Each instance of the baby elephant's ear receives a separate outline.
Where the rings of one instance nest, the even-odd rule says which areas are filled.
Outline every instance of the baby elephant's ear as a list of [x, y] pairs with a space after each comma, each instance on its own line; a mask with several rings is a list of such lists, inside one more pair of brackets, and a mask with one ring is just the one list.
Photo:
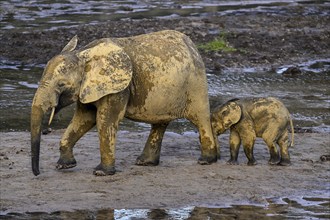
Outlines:
[[241, 107], [235, 102], [229, 102], [227, 106], [228, 110], [228, 112], [226, 116], [224, 116], [224, 127], [227, 129], [231, 127], [233, 125], [237, 123], [240, 119], [242, 114]]
[[115, 44], [109, 39], [102, 39], [93, 42], [85, 47], [78, 55], [81, 59], [85, 60], [83, 79], [80, 90], [80, 101], [83, 103], [91, 103], [109, 94], [117, 93], [127, 88], [132, 78], [132, 66], [130, 58], [124, 51], [124, 50]]

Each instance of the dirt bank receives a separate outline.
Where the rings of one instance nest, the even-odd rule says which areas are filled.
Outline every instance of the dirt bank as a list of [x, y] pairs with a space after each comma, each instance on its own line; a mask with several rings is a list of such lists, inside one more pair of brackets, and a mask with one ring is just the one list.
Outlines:
[[262, 66], [270, 69], [284, 64], [289, 65], [314, 59], [329, 58], [330, 54], [330, 7], [326, 4], [296, 4], [288, 6], [280, 7], [270, 10], [252, 10], [236, 11], [222, 15], [203, 17], [168, 19], [151, 19], [116, 21], [99, 24], [57, 29], [52, 31], [36, 31], [29, 33], [22, 33], [12, 30], [0, 34], [0, 58], [9, 61], [17, 61], [23, 64], [45, 64], [50, 58], [59, 53], [68, 41], [77, 34], [80, 40], [78, 47], [85, 45], [95, 39], [106, 37], [124, 37], [167, 29], [174, 29], [186, 33], [197, 44], [209, 42], [223, 33], [231, 46], [238, 51], [225, 53], [219, 52], [201, 52], [207, 68], [219, 70], [228, 67], [241, 67]]
[[41, 164], [41, 174], [36, 177], [31, 173], [29, 151], [29, 132], [21, 132], [0, 133], [1, 191], [1, 212], [31, 212], [40, 211], [49, 212], [59, 210], [92, 210], [104, 208], [163, 208], [195, 206], [225, 206], [235, 204], [267, 204], [267, 198], [322, 197], [327, 197], [329, 190], [329, 162], [323, 162], [319, 159], [321, 155], [329, 154], [329, 138], [327, 134], [306, 133], [296, 135], [295, 147], [290, 149], [292, 165], [287, 167], [277, 166], [269, 166], [267, 162], [269, 157], [266, 147], [261, 140], [256, 141], [255, 156], [258, 162], [257, 166], [246, 166], [247, 160], [241, 150], [239, 158], [240, 165], [234, 166], [224, 163], [229, 159], [228, 142], [228, 135], [224, 135], [220, 140], [222, 144], [222, 159], [213, 165], [203, 166], [197, 164], [197, 159], [200, 155], [198, 137], [197, 133], [189, 133], [181, 135], [169, 132], [165, 134], [161, 156], [161, 162], [159, 166], [153, 167], [143, 167], [134, 165], [136, 158], [141, 152], [147, 137], [148, 133], [126, 132], [120, 132], [117, 145], [116, 160], [117, 172], [114, 176], [100, 177], [92, 176], [93, 169], [99, 162], [99, 154], [97, 133], [91, 132], [84, 136], [78, 143], [74, 151], [79, 166], [70, 170], [62, 171], [55, 170], [55, 165], [59, 155], [58, 144], [63, 130], [58, 130], [42, 137]]

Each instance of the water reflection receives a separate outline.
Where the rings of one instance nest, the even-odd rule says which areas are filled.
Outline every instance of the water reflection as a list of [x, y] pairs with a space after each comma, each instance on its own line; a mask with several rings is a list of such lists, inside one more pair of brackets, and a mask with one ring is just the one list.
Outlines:
[[[271, 96], [278, 97], [287, 106], [293, 117], [296, 128], [309, 128], [316, 132], [330, 132], [330, 92], [329, 88], [330, 80], [330, 60], [318, 60], [296, 65], [301, 70], [301, 74], [293, 77], [288, 77], [281, 74], [284, 70], [289, 68], [284, 66], [277, 70], [241, 69], [230, 69], [220, 72], [209, 72], [208, 76], [210, 100], [212, 106], [218, 105], [232, 98]], [[1, 94], [0, 103], [0, 131], [20, 131], [29, 129], [30, 111], [33, 97], [43, 70], [42, 66], [31, 67], [12, 63], [0, 63], [0, 90]], [[54, 129], [65, 128], [68, 124], [73, 114], [75, 105], [64, 109], [55, 117], [52, 125]], [[181, 119], [170, 124], [169, 130], [180, 133], [187, 131], [191, 131], [195, 129], [187, 120]], [[125, 119], [121, 126], [120, 130], [126, 130], [145, 131], [149, 130], [150, 126], [143, 123], [136, 123]]]
[[94, 211], [80, 210], [71, 212], [67, 211], [58, 211], [50, 213], [40, 212], [18, 213], [10, 213], [0, 216], [6, 219], [89, 219], [111, 219], [122, 220], [139, 219], [162, 220], [172, 220], [176, 219], [189, 220], [212, 219], [296, 219], [329, 219], [330, 215], [330, 198], [302, 198], [292, 199], [286, 198], [280, 199], [274, 198], [270, 198], [267, 205], [263, 206], [249, 205], [234, 205], [220, 208], [200, 207], [192, 207], [168, 209], [102, 209]]

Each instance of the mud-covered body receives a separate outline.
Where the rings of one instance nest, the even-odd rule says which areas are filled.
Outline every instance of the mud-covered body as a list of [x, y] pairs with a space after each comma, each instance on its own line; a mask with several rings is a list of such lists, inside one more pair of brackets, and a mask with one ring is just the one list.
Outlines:
[[281, 135], [289, 125], [291, 118], [289, 112], [282, 102], [274, 98], [270, 97], [271, 98], [262, 98], [246, 99], [235, 101], [238, 105], [242, 106], [242, 116], [239, 122], [231, 127], [231, 129], [236, 130], [240, 133], [244, 133], [246, 126], [252, 127], [255, 133], [256, 137], [263, 137], [267, 136], [267, 132], [278, 133], [276, 134]]
[[125, 50], [131, 60], [133, 71], [140, 74], [133, 74], [132, 80], [129, 88], [131, 97], [128, 103], [125, 116], [131, 119], [152, 123], [157, 123], [166, 122], [178, 118], [186, 117], [191, 111], [189, 101], [194, 102], [202, 96], [204, 100], [208, 98], [206, 87], [207, 81], [203, 61], [191, 40], [186, 36], [178, 32], [169, 31], [171, 32], [159, 32], [149, 35], [142, 35], [133, 37], [114, 39], [113, 41]]
[[[285, 165], [290, 164], [290, 159], [288, 151], [289, 144], [287, 127], [291, 125], [292, 135], [291, 145], [293, 142], [293, 127], [291, 118], [289, 112], [282, 102], [277, 99], [272, 97], [266, 98], [235, 99], [229, 101], [223, 105], [216, 108], [212, 111], [211, 121], [214, 132], [217, 135], [224, 133], [228, 129], [230, 129], [230, 144], [231, 158], [228, 163], [236, 164], [240, 144], [243, 144], [244, 151], [249, 161], [248, 165], [254, 165], [256, 162], [253, 155], [253, 148], [256, 137], [263, 138], [269, 149], [271, 157], [269, 163], [272, 164], [280, 164]], [[281, 157], [280, 158], [276, 145], [280, 146]]]
[[73, 156], [73, 147], [80, 138], [95, 125], [97, 125], [100, 141], [101, 163], [96, 168], [95, 175], [114, 174], [115, 141], [119, 122], [123, 117], [152, 124], [150, 135], [143, 152], [137, 160], [137, 165], [157, 165], [159, 161], [161, 142], [168, 123], [176, 118], [186, 118], [199, 128], [202, 153], [199, 163], [206, 164], [217, 161], [216, 139], [212, 132], [209, 113], [208, 88], [204, 65], [200, 56], [192, 41], [184, 34], [174, 31], [162, 31], [133, 37], [123, 38], [105, 38], [94, 41], [79, 50], [75, 50], [77, 39], [73, 38], [63, 50], [61, 54], [49, 61], [44, 72], [41, 85], [36, 92], [32, 106], [31, 121], [31, 143], [33, 171], [38, 176], [41, 120], [45, 113], [51, 109], [56, 113], [62, 108], [73, 102], [77, 103], [76, 111], [71, 122], [65, 132], [60, 143], [61, 156], [58, 162], [58, 169], [70, 168], [77, 164]]

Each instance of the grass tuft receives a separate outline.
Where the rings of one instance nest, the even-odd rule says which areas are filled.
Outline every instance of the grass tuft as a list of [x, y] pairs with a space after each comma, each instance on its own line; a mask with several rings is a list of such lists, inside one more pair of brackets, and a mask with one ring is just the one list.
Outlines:
[[198, 48], [203, 50], [207, 52], [220, 52], [218, 51], [225, 52], [234, 52], [238, 50], [233, 47], [231, 47], [226, 39], [226, 38], [223, 34], [211, 41], [203, 44], [198, 45]]

